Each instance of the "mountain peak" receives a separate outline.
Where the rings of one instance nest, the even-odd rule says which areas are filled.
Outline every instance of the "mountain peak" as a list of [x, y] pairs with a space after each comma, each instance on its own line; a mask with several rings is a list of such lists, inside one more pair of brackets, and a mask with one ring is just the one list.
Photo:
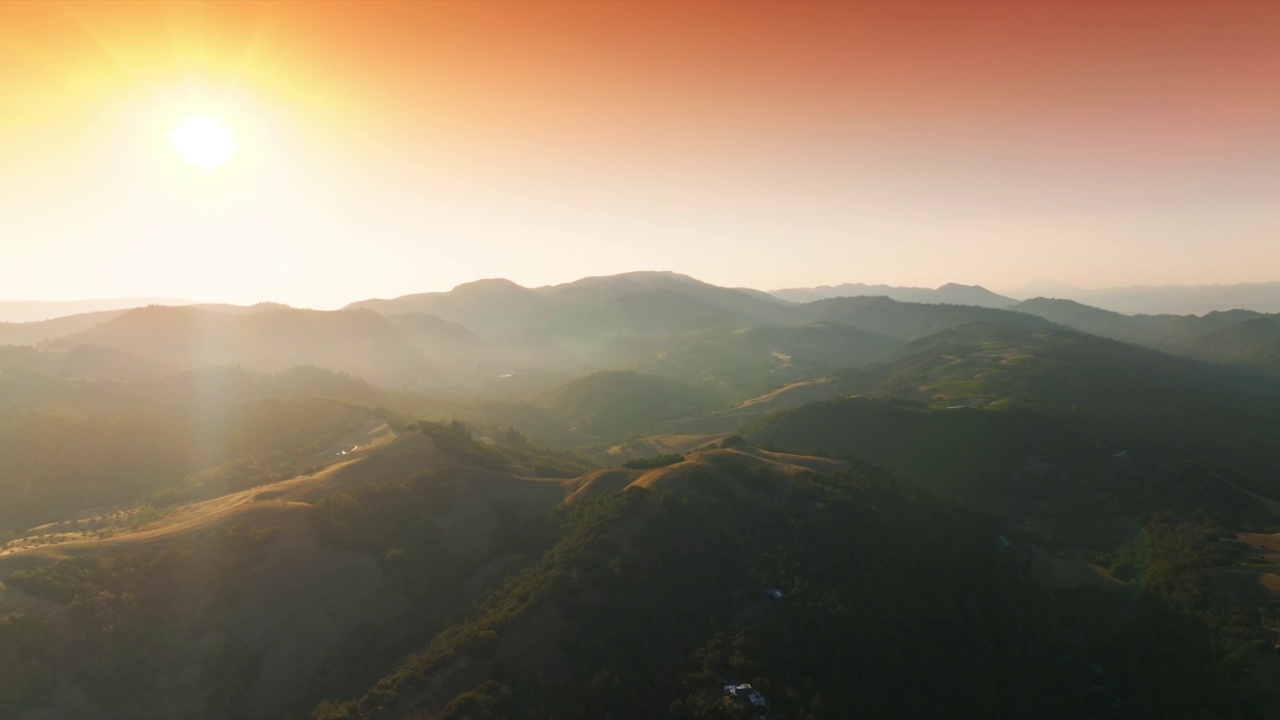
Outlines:
[[507, 278], [485, 278], [457, 285], [453, 288], [452, 292], [483, 291], [524, 290], [529, 290]]

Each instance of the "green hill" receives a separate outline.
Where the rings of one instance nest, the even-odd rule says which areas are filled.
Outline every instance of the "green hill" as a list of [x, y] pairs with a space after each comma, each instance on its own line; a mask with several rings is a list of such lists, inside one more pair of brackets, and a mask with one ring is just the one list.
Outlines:
[[[1124, 595], [1046, 594], [1019, 568], [1023, 558], [985, 521], [874, 467], [855, 462], [823, 473], [785, 474], [774, 459], [758, 464], [737, 462], [734, 451], [714, 451], [653, 472], [652, 491], [633, 485], [553, 509], [524, 545], [533, 560], [457, 622], [435, 634], [423, 649], [406, 657], [356, 700], [321, 702], [314, 715], [321, 719], [407, 717], [473, 718], [666, 717], [686, 719], [752, 717], [724, 700], [723, 684], [749, 682], [764, 696], [771, 717], [843, 718], [855, 712], [874, 717], [939, 717], [965, 707], [974, 717], [1123, 717], [1115, 709], [1139, 705], [1156, 714], [1179, 714], [1187, 707], [1234, 708], [1226, 657], [1210, 644], [1200, 617], [1170, 616], [1172, 590], [1154, 590], [1136, 607]], [[1177, 693], [1159, 691], [1171, 672], [1179, 681]]]
[[1102, 337], [1138, 344], [1158, 343], [1173, 316], [1155, 316], [1147, 315], [1131, 316], [1082, 304], [1071, 300], [1042, 298], [1034, 298], [1022, 302], [1011, 308], [1017, 311], [1041, 317], [1057, 324]]
[[740, 329], [677, 345], [638, 365], [637, 370], [712, 389], [728, 397], [739, 399], [754, 396], [789, 383], [828, 375], [837, 370], [863, 365], [900, 346], [902, 342], [887, 336], [836, 323], [823, 322], [795, 327], [769, 326]]
[[564, 423], [584, 440], [615, 440], [662, 420], [702, 413], [724, 405], [724, 400], [712, 392], [667, 379], [628, 371], [604, 371], [583, 377], [535, 397], [533, 403]]
[[[779, 412], [743, 429], [749, 441], [805, 452], [852, 453], [1000, 513], [1026, 512], [1055, 494], [1083, 504], [1073, 513], [1098, 521], [1122, 507], [1136, 515], [1154, 508], [1202, 509], [1260, 522], [1260, 506], [1227, 484], [1227, 480], [1273, 498], [1280, 494], [1275, 481], [1274, 439], [1280, 430], [1280, 382], [1270, 378], [1208, 365], [1070, 331], [1054, 330], [1027, 332], [978, 324], [951, 329], [911, 344], [866, 371], [879, 381], [865, 389], [865, 398], [816, 404]], [[1058, 517], [1065, 511], [1060, 507], [1035, 511]]]
[[[466, 428], [428, 425], [429, 433], [411, 432], [340, 457], [319, 469], [150, 513], [113, 511], [59, 524], [0, 552], [0, 644], [0, 717], [16, 717], [29, 712], [60, 717], [277, 717], [305, 714], [318, 700], [345, 689], [357, 694], [414, 644], [423, 642], [521, 563], [513, 533], [565, 496], [560, 482], [522, 478], [476, 465], [467, 458], [505, 462], [537, 450], [528, 444], [507, 452], [466, 439]], [[133, 518], [126, 527], [99, 529], [97, 525], [125, 513]]]
[[1141, 345], [1188, 357], [1215, 363], [1240, 366], [1271, 373], [1280, 372], [1280, 348], [1272, 328], [1277, 325], [1277, 317], [1248, 310], [1238, 310], [1211, 312], [1202, 316], [1188, 315], [1140, 315], [1130, 316], [1086, 306], [1072, 301], [1038, 298], [1018, 304], [1015, 309], [1091, 334]]
[[1280, 316], [1255, 316], [1244, 319], [1180, 345], [1177, 349], [1183, 355], [1208, 361], [1240, 366], [1271, 373], [1280, 373]]
[[211, 495], [275, 479], [299, 471], [315, 461], [314, 456], [374, 419], [391, 417], [387, 410], [373, 410], [387, 395], [360, 380], [313, 368], [297, 368], [270, 376], [227, 367], [121, 380], [69, 377], [4, 364], [0, 377], [0, 490], [6, 501], [0, 505], [0, 534], [64, 518], [97, 506], [133, 503], [162, 496], [166, 502]]

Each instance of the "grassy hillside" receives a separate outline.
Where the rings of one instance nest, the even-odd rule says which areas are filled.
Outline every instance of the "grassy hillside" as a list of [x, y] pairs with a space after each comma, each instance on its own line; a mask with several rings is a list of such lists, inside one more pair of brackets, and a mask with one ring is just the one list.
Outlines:
[[1199, 363], [1061, 329], [1025, 332], [979, 324], [955, 328], [916, 342], [866, 371], [879, 381], [865, 389], [863, 398], [820, 403], [779, 412], [743, 429], [748, 440], [797, 451], [857, 454], [1006, 518], [1030, 514], [1092, 526], [1105, 535], [1108, 516], [1135, 516], [1161, 508], [1189, 514], [1197, 509], [1242, 523], [1266, 522], [1262, 506], [1229, 483], [1276, 498], [1274, 440], [1280, 429], [1280, 384], [1270, 378]]
[[48, 528], [48, 533], [0, 551], [0, 665], [7, 679], [0, 691], [0, 716], [11, 717], [27, 712], [80, 717], [277, 717], [302, 714], [319, 700], [338, 691], [360, 692], [407, 651], [450, 623], [471, 603], [529, 561], [523, 556], [537, 539], [521, 534], [567, 493], [560, 481], [516, 476], [498, 468], [551, 460], [578, 474], [592, 467], [511, 436], [494, 445], [473, 441], [465, 426], [425, 424], [392, 440], [387, 437], [330, 461], [324, 468], [134, 518], [128, 526], [109, 531], [95, 528], [105, 517], [94, 516]]
[[662, 420], [702, 413], [724, 404], [723, 400], [714, 393], [667, 379], [626, 371], [605, 371], [586, 376], [538, 396], [534, 403], [562, 422], [584, 441], [618, 439]]
[[377, 417], [390, 418], [389, 411], [373, 409], [385, 395], [362, 381], [310, 367], [270, 375], [226, 368], [166, 374], [128, 380], [69, 377], [6, 363], [0, 373], [0, 491], [7, 499], [0, 507], [0, 532], [10, 532], [43, 522], [54, 521], [97, 506], [136, 502], [166, 491], [180, 497], [222, 492], [273, 479], [305, 467], [312, 456]]
[[[948, 717], [962, 707], [972, 717], [1128, 716], [1128, 707], [1143, 707], [1143, 717], [1171, 713], [1194, 717], [1256, 716], [1234, 696], [1227, 658], [1204, 637], [1206, 619], [1177, 610], [1171, 599], [1194, 582], [1158, 584], [1139, 607], [1126, 611], [1127, 596], [1096, 596], [1065, 592], [1052, 599], [1019, 570], [1022, 557], [981, 520], [872, 466], [855, 464], [821, 474], [786, 475], [771, 464], [742, 465], [723, 451], [657, 471], [652, 491], [635, 484], [550, 511], [542, 534], [528, 536], [536, 559], [355, 700], [322, 702], [315, 718], [397, 717], [483, 718], [516, 717], [723, 718], [741, 716], [723, 702], [722, 684], [749, 682], [765, 696], [774, 717], [838, 718], [857, 712], [876, 717]], [[1175, 693], [1158, 690], [1171, 671], [1180, 683]], [[1159, 535], [1161, 554], [1176, 534]]]
[[740, 329], [677, 345], [638, 365], [640, 371], [657, 375], [708, 388], [730, 398], [745, 399], [793, 382], [829, 375], [835, 371], [866, 364], [899, 347], [902, 342], [890, 337], [836, 323], [823, 322], [796, 327], [768, 326]]

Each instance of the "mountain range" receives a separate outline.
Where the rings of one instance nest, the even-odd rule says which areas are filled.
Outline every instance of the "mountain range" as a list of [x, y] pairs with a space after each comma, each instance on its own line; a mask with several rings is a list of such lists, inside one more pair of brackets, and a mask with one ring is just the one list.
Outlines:
[[1143, 717], [1270, 718], [1280, 698], [1274, 638], [1280, 630], [1280, 463], [1280, 317], [1250, 309], [1191, 315], [1128, 315], [1062, 299], [996, 300], [982, 289], [953, 286], [910, 300], [842, 294], [799, 302], [668, 273], [633, 273], [533, 289], [499, 279], [322, 312], [277, 305], [152, 305], [0, 326], [0, 678], [0, 717], [626, 718], [871, 717]]
[[0, 300], [0, 323], [23, 323], [46, 320], [74, 315], [128, 309], [152, 305], [193, 305], [193, 301], [173, 298], [111, 298], [62, 301], [30, 301]]
[[1017, 300], [994, 293], [980, 286], [965, 285], [949, 283], [934, 289], [914, 287], [900, 287], [884, 285], [867, 285], [859, 283], [847, 283], [839, 285], [773, 290], [772, 295], [791, 302], [805, 303], [827, 298], [844, 297], [880, 296], [903, 302], [967, 305], [994, 308], [1003, 308], [1016, 304]]

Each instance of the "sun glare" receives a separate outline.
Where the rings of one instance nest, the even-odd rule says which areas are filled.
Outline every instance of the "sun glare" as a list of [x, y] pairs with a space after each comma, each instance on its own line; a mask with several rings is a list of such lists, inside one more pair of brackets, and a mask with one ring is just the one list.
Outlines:
[[219, 119], [196, 116], [189, 118], [169, 134], [171, 142], [187, 161], [209, 170], [218, 165], [226, 164], [235, 148], [231, 132]]

